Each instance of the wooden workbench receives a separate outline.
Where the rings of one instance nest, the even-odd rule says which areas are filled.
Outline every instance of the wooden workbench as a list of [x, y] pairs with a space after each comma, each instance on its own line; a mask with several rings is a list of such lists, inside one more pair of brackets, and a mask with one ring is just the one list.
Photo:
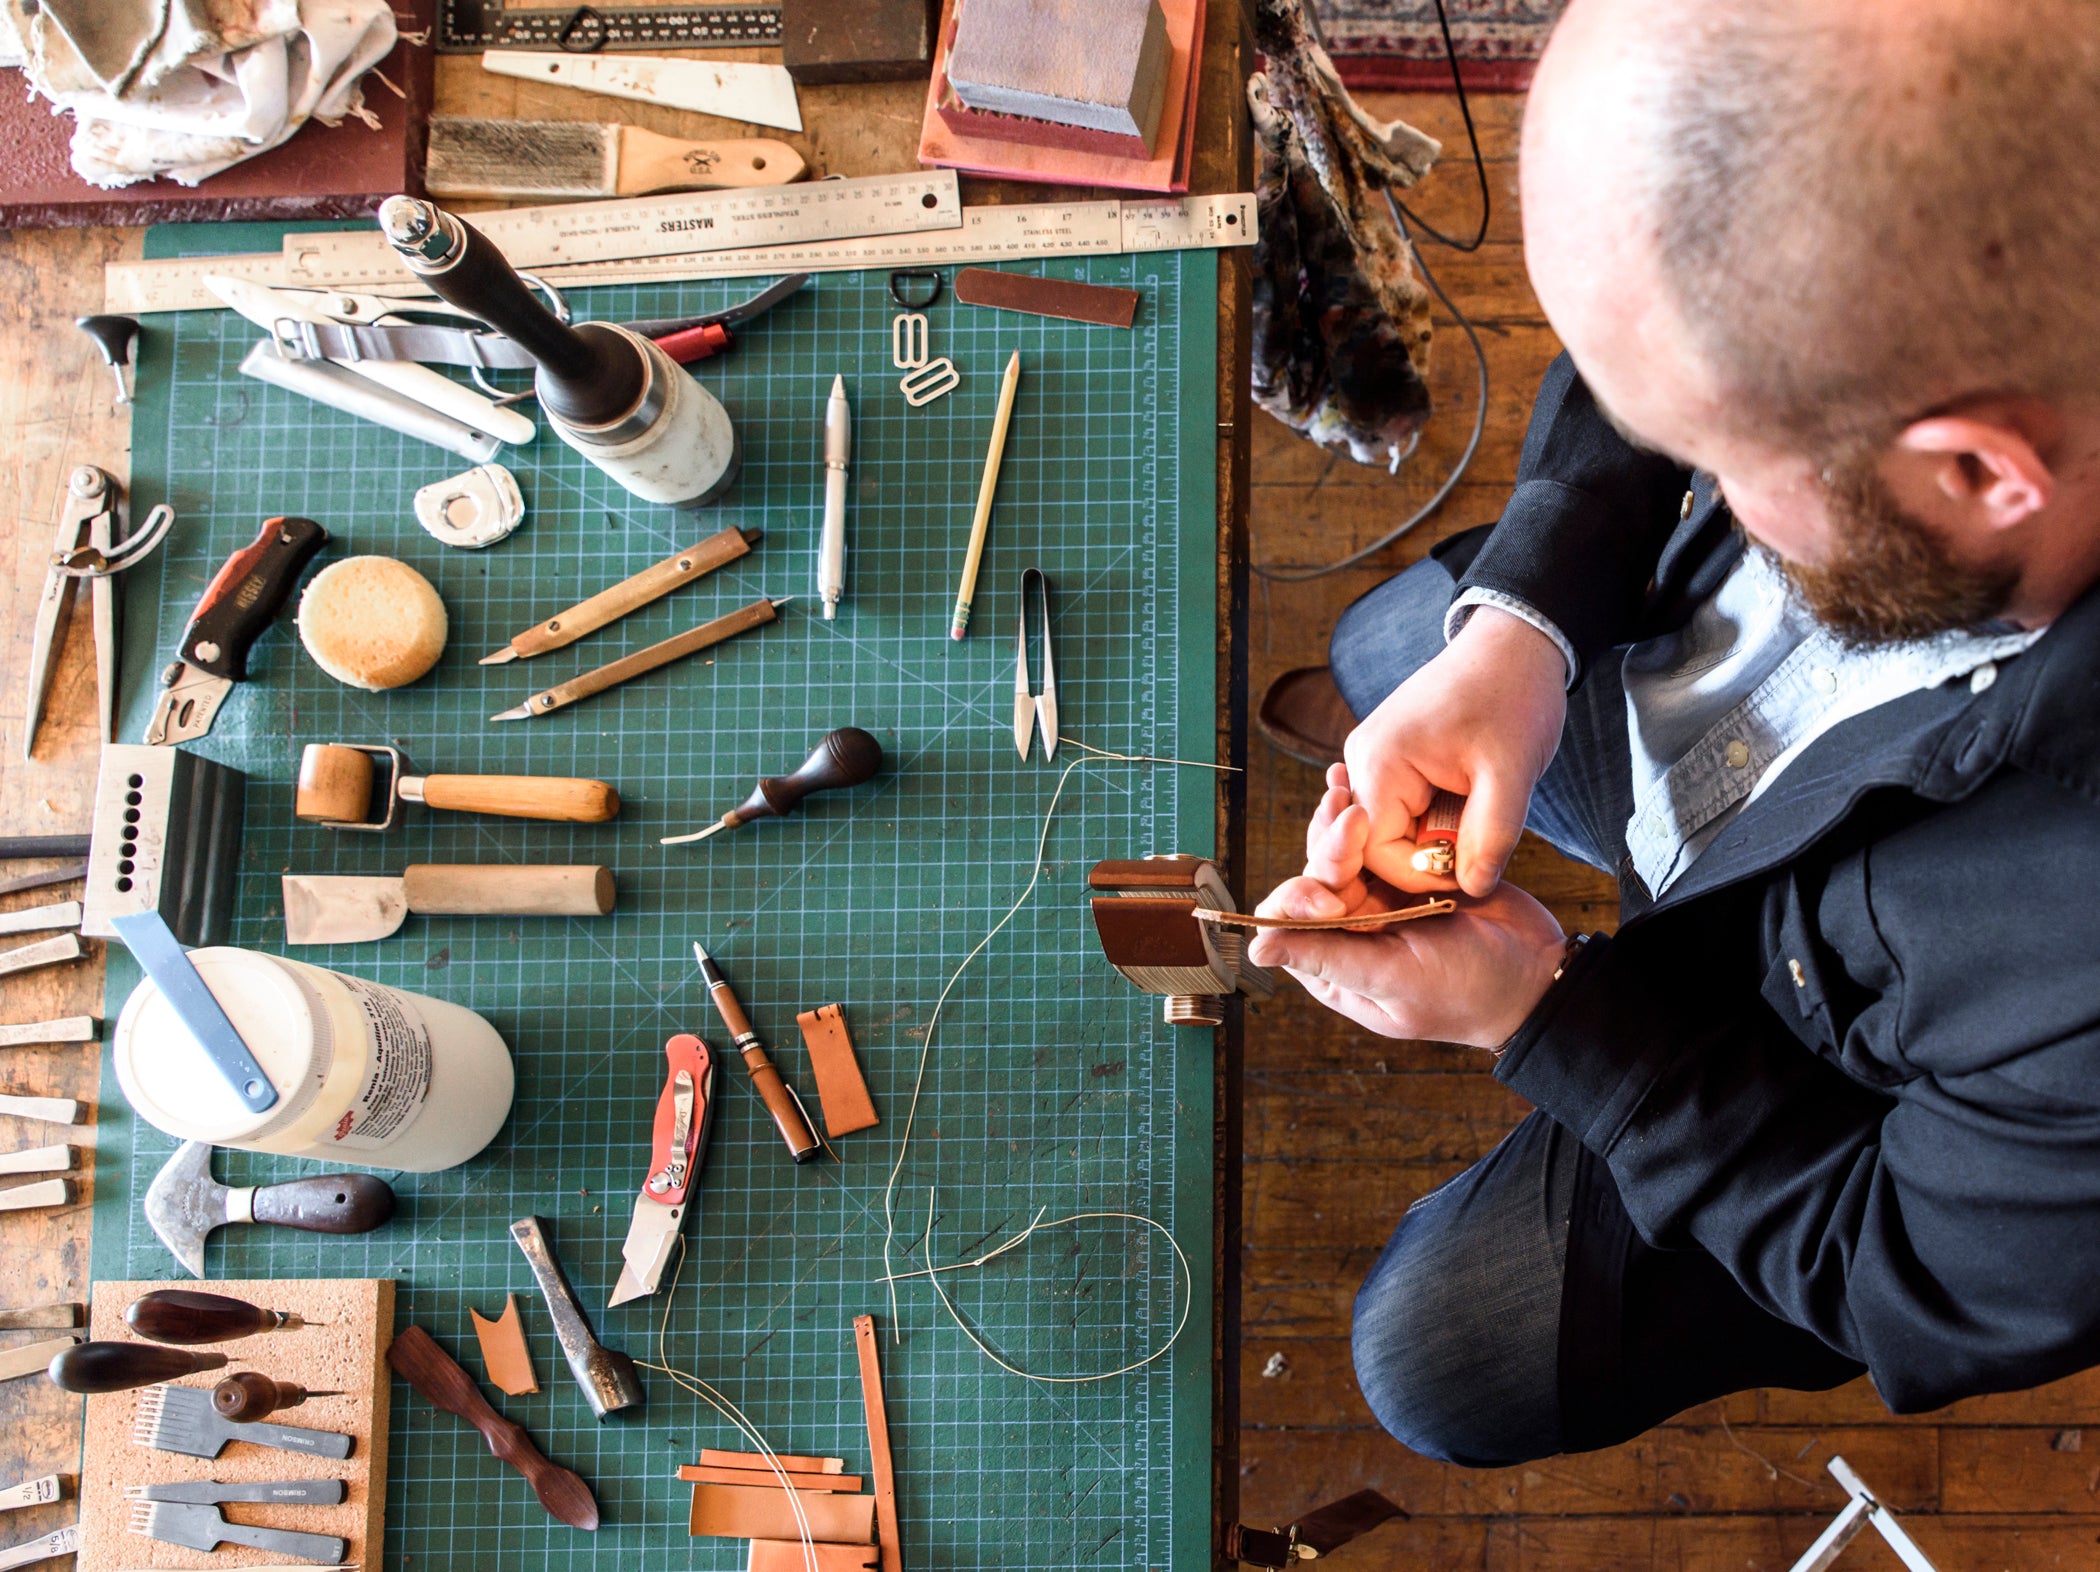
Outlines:
[[[8, 314], [0, 342], [0, 483], [10, 504], [8, 574], [0, 593], [7, 634], [0, 670], [0, 834], [74, 834], [87, 830], [96, 769], [95, 677], [86, 617], [71, 622], [33, 761], [22, 760], [23, 698], [33, 619], [68, 469], [87, 461], [128, 477], [128, 417], [112, 405], [110, 374], [72, 319], [101, 309], [103, 264], [140, 254], [141, 230], [98, 228], [0, 235], [0, 295]], [[676, 135], [769, 135], [791, 140], [816, 174], [866, 175], [913, 168], [925, 91], [923, 82], [801, 89], [805, 133], [731, 129], [715, 119], [488, 76], [471, 57], [442, 57], [437, 66], [436, 103], [439, 113], [539, 119], [618, 119]], [[1221, 253], [1218, 331], [1218, 758], [1241, 765], [1246, 747], [1246, 543], [1248, 480], [1248, 258], [1244, 250]], [[1237, 1510], [1239, 1036], [1236, 1023], [1218, 1035], [1215, 1155], [1214, 1512], [1223, 1523]], [[1208, 0], [1193, 191], [1251, 189], [1242, 87], [1252, 56], [1237, 0]], [[1, 1306], [86, 1297], [92, 1166], [85, 1164], [71, 1209], [0, 1215]], [[81, 1403], [39, 1379], [0, 1383], [0, 1484], [78, 1468]], [[91, 939], [89, 961], [0, 980], [0, 1021], [101, 1012], [101, 946]], [[0, 1089], [97, 1099], [100, 1050], [79, 1046], [0, 1050]], [[1229, 869], [1242, 865], [1244, 776], [1220, 774], [1217, 842]], [[0, 1544], [13, 1544], [74, 1519], [73, 1502], [0, 1516]], [[965, 178], [965, 202], [1042, 201], [1096, 194]], [[52, 1141], [53, 1128], [0, 1117], [0, 1151]], [[0, 897], [0, 907], [35, 904], [63, 891]], [[737, 60], [778, 58], [767, 51], [735, 51]]]

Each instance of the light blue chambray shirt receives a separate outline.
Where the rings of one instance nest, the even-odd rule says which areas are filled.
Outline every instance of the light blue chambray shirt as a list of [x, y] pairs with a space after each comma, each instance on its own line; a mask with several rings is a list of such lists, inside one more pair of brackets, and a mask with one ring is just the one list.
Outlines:
[[[1797, 605], [1779, 572], [1761, 553], [1750, 551], [1681, 629], [1626, 648], [1622, 668], [1628, 724], [1633, 807], [1625, 834], [1632, 866], [1652, 896], [1659, 897], [1747, 804], [1760, 795], [1799, 754], [1832, 726], [1911, 692], [1965, 678], [1976, 693], [1995, 682], [1997, 664], [2029, 648], [2042, 631], [1955, 632], [1868, 648], [1849, 648]], [[1455, 600], [1444, 625], [1448, 639], [1478, 604], [1510, 611], [1553, 639], [1567, 659], [1571, 680], [1579, 664], [1565, 635], [1536, 609], [1499, 591], [1472, 588]]]

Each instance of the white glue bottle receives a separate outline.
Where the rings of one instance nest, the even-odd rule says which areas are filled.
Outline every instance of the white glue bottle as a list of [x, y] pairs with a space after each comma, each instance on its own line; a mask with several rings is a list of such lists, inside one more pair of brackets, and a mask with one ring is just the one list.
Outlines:
[[366, 1167], [426, 1173], [451, 1168], [475, 1156], [497, 1135], [513, 1103], [514, 1071], [509, 1049], [491, 1025], [463, 1006], [351, 977], [298, 961], [221, 946], [190, 952], [191, 962], [280, 1095], [275, 1105], [260, 1113], [249, 1111], [217, 1071], [151, 979], [144, 980], [125, 1003], [113, 1039], [114, 1064], [126, 1100], [138, 1116], [176, 1139]]
[[380, 229], [408, 268], [445, 301], [474, 314], [516, 343], [537, 362], [534, 393], [559, 437], [636, 496], [658, 503], [698, 507], [719, 497], [735, 479], [742, 462], [741, 442], [721, 404], [654, 343], [623, 327], [591, 321], [572, 328], [537, 300], [494, 243], [455, 216], [426, 201], [396, 195], [380, 205]]

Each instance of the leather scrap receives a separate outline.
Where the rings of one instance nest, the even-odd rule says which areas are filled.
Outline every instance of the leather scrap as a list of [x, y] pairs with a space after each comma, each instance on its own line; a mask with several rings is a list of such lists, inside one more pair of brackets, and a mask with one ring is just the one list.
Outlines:
[[1131, 329], [1139, 301], [1138, 290], [973, 267], [960, 270], [954, 280], [954, 296], [964, 303], [1083, 323]]
[[1270, 1530], [1234, 1523], [1227, 1528], [1225, 1542], [1226, 1557], [1246, 1565], [1278, 1572], [1329, 1553], [1394, 1518], [1405, 1518], [1409, 1514], [1375, 1490], [1363, 1490], [1309, 1512], [1292, 1526]]
[[504, 1392], [513, 1396], [536, 1393], [540, 1390], [529, 1349], [524, 1337], [516, 1297], [508, 1295], [503, 1313], [492, 1322], [470, 1308], [469, 1312], [480, 1346], [489, 1379]]
[[1366, 931], [1420, 918], [1448, 913], [1456, 909], [1456, 902], [1447, 898], [1435, 898], [1413, 906], [1389, 911], [1358, 913], [1332, 919], [1303, 919], [1260, 915], [1202, 907], [1194, 907], [1191, 914], [1196, 920], [1233, 928], [1305, 931], [1339, 930]]
[[810, 1055], [828, 1136], [837, 1137], [876, 1126], [880, 1122], [857, 1061], [840, 1005], [832, 1004], [798, 1014], [797, 1021]]

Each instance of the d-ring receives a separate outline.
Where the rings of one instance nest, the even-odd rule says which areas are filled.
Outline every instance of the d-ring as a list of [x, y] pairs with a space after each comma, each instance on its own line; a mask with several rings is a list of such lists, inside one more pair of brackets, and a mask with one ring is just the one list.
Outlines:
[[[943, 290], [943, 277], [936, 269], [906, 269], [893, 271], [888, 276], [888, 290], [896, 304], [908, 311], [923, 311], [939, 301]], [[910, 298], [906, 290], [900, 287], [900, 282], [923, 281], [930, 282], [930, 290], [921, 301]]]

